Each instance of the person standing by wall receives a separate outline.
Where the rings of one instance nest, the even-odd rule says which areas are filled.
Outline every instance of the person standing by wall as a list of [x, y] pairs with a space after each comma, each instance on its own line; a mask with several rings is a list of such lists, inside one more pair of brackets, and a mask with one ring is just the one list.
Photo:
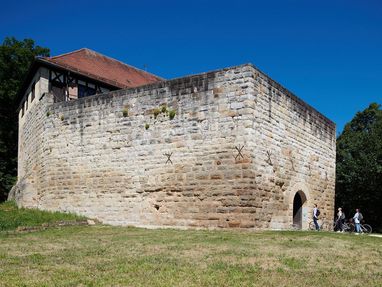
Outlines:
[[317, 204], [314, 204], [313, 215], [313, 220], [316, 230], [319, 231], [320, 229], [319, 225], [317, 221], [318, 221], [318, 217], [320, 214], [320, 212], [317, 206]]

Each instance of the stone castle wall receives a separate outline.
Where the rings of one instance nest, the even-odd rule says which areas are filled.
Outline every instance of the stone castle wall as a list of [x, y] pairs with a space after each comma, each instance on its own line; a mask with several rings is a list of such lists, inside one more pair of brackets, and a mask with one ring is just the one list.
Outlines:
[[[318, 203], [324, 215], [332, 219], [334, 204], [335, 149], [335, 125], [249, 64], [236, 67], [81, 99], [69, 102], [54, 103], [48, 93], [30, 110], [20, 128], [19, 174], [26, 175], [18, 179], [21, 190], [17, 198], [20, 205], [44, 209], [75, 212], [99, 219], [105, 223], [142, 226], [155, 226], [288, 228], [292, 222], [294, 194], [299, 191], [304, 197], [303, 214], [303, 228], [307, 225], [313, 203]], [[172, 120], [167, 111], [176, 112]]]
[[284, 228], [290, 225], [293, 214], [293, 198], [298, 191], [305, 201], [302, 210], [302, 227], [306, 229], [311, 218], [311, 214], [314, 204], [318, 204], [322, 214], [321, 217], [331, 221], [334, 217], [335, 164], [335, 125], [329, 120], [268, 77], [260, 72], [255, 72], [256, 84], [255, 92], [256, 98], [256, 123], [252, 131], [255, 139], [255, 147], [256, 159], [252, 169], [257, 174], [258, 195], [262, 200], [262, 208], [258, 216], [265, 219], [263, 227]]

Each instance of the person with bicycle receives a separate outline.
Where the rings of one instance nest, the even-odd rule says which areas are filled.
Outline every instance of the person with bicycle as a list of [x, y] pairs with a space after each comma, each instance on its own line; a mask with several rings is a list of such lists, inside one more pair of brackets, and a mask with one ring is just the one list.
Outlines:
[[343, 225], [345, 218], [345, 213], [343, 212], [341, 207], [338, 208], [336, 223], [336, 228], [337, 232], [343, 232]]
[[319, 214], [320, 214], [320, 211], [318, 209], [317, 204], [314, 204], [313, 215], [313, 220], [315, 227], [315, 228], [318, 232], [320, 229], [318, 222], [317, 222]]
[[353, 218], [355, 225], [355, 229], [357, 233], [361, 233], [361, 229], [360, 225], [363, 218], [362, 214], [361, 214], [359, 209], [357, 207], [355, 215], [354, 214]]

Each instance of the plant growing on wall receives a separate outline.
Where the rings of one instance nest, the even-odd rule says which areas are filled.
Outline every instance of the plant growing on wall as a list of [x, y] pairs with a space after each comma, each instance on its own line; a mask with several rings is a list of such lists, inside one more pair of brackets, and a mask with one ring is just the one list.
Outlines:
[[[176, 115], [176, 110], [172, 109], [168, 109], [167, 105], [164, 104], [152, 110], [153, 116], [154, 117], [150, 117], [150, 119], [154, 118], [154, 124], [156, 123], [157, 117], [161, 114], [165, 115], [163, 116], [168, 116], [170, 120], [174, 119], [174, 118]], [[149, 128], [149, 124], [147, 122], [145, 125], [145, 129], [147, 130]]]
[[158, 108], [156, 108], [156, 110], [155, 108], [153, 112], [154, 116], [154, 119], [158, 118], [157, 117], [161, 112], [162, 111]]
[[123, 117], [127, 117], [128, 115], [128, 108], [125, 107], [122, 112], [123, 116]]
[[169, 119], [171, 120], [175, 117], [176, 113], [176, 111], [172, 109], [168, 111]]
[[154, 117], [154, 119], [157, 119], [158, 115], [163, 114], [169, 116], [170, 120], [171, 120], [175, 117], [176, 113], [177, 112], [173, 109], [168, 109], [167, 105], [163, 105], [159, 107], [154, 109], [153, 111]]

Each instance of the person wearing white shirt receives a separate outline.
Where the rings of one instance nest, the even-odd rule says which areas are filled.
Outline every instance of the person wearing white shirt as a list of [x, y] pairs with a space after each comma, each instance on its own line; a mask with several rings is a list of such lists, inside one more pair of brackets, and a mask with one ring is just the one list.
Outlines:
[[336, 222], [336, 228], [338, 232], [343, 232], [343, 224], [345, 220], [345, 216], [344, 212], [343, 212], [341, 207], [339, 207], [338, 210]]
[[360, 209], [356, 209], [356, 212], [354, 216], [353, 217], [353, 218], [355, 225], [356, 232], [359, 233], [361, 232], [360, 224], [362, 219], [362, 216], [359, 210]]

